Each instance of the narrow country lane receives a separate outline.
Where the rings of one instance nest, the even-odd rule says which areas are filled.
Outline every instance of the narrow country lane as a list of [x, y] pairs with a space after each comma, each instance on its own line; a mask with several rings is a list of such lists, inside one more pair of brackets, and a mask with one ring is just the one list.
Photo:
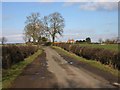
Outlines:
[[17, 78], [14, 82], [12, 88], [56, 88], [57, 86], [56, 78], [55, 78], [54, 74], [53, 74], [47, 70], [47, 62], [46, 58], [45, 60], [46, 54], [43, 52], [40, 56], [29, 65], [23, 70], [23, 71]]
[[48, 61], [48, 70], [54, 74], [57, 78], [58, 82], [58, 86], [62, 88], [112, 88], [113, 86], [109, 84], [109, 82], [104, 79], [103, 78], [96, 75], [87, 73], [88, 72], [81, 68], [82, 69], [80, 69], [71, 65], [66, 61], [54, 50], [48, 47], [46, 49], [45, 47], [46, 57]]
[[97, 75], [88, 73], [87, 71], [81, 68], [78, 68], [72, 65], [71, 65], [64, 59], [53, 49], [49, 47], [44, 47], [44, 52], [35, 60], [23, 70], [23, 71], [14, 82], [12, 88], [114, 88], [108, 81]]

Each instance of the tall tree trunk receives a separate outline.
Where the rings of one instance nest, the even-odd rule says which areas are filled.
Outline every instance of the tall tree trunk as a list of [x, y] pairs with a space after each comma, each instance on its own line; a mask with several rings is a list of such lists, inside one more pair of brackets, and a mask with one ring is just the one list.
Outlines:
[[55, 38], [54, 34], [52, 37], [53, 43], [54, 45]]
[[3, 40], [2, 42], [2, 46], [4, 44]]
[[29, 37], [28, 42], [31, 42], [31, 39]]
[[36, 41], [34, 37], [33, 39], [33, 44], [35, 44], [35, 40]]

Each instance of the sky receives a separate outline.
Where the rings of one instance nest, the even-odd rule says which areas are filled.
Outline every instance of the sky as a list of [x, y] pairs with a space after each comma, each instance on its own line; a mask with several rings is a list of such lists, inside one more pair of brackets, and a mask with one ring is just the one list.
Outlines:
[[[40, 13], [41, 17], [48, 15], [55, 12], [59, 12], [63, 17], [65, 20], [65, 26], [63, 36], [61, 37], [58, 36], [57, 41], [67, 41], [68, 39], [72, 39], [77, 40], [84, 39], [88, 37], [90, 37], [92, 41], [92, 42], [96, 42], [101, 38], [104, 40], [108, 38], [114, 38], [118, 36], [118, 3], [116, 2], [71, 2], [68, 0], [69, 2], [54, 2], [54, 0], [43, 0], [40, 2], [39, 2], [36, 0], [38, 2], [14, 2], [16, 0], [11, 0], [12, 2], [8, 2], [10, 0], [5, 0], [6, 2], [5, 2], [0, 3], [0, 6], [2, 6], [2, 27], [0, 25], [0, 28], [2, 28], [2, 32], [0, 30], [0, 33], [8, 39], [8, 43], [20, 43], [24, 42], [23, 37], [23, 33], [25, 25], [26, 17], [27, 16], [31, 15], [31, 13], [36, 13], [36, 12]], [[50, 1], [51, 2], [46, 2], [46, 1]], [[109, 0], [105, 0], [107, 1]]]

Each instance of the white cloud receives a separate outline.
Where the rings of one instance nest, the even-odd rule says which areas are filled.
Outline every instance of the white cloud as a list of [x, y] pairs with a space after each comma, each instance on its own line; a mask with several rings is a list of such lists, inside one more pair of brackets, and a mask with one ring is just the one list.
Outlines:
[[[64, 4], [63, 2], [63, 7], [68, 7], [74, 5], [78, 5], [80, 10], [86, 10], [93, 11], [100, 10], [113, 11], [118, 10], [118, 3], [116, 2], [78, 2], [80, 3], [76, 2], [65, 2]], [[108, 0], [103, 0], [106, 1]]]
[[102, 38], [103, 40], [110, 39], [114, 38], [118, 36], [118, 32], [109, 32], [111, 31], [100, 33], [96, 33], [98, 32], [93, 29], [80, 29], [78, 30], [73, 30], [75, 31], [71, 30], [67, 30], [64, 32], [62, 37], [59, 36], [56, 40], [59, 41], [67, 41], [69, 39], [80, 40], [87, 39], [85, 38], [90, 37], [92, 40], [92, 42], [96, 42], [100, 39], [98, 38]]
[[7, 43], [11, 43], [12, 41], [12, 43], [19, 42], [17, 43], [22, 42], [24, 42], [23, 38], [23, 34], [13, 34], [9, 35], [2, 35], [7, 38]]
[[[37, 2], [64, 2], [63, 7], [70, 6], [76, 4], [76, 1], [78, 5], [78, 1], [80, 3], [80, 2], [84, 2], [84, 4], [80, 4], [79, 9], [80, 8], [82, 10], [93, 10], [91, 11], [100, 10], [107, 10], [112, 11], [113, 10], [117, 10], [118, 6], [117, 8], [118, 4], [117, 6], [118, 3], [116, 3], [120, 0], [2, 0], [2, 2], [34, 2], [32, 1]], [[102, 3], [104, 2], [115, 2], [113, 3]]]
[[4, 37], [9, 38], [18, 38], [23, 37], [23, 34], [16, 34], [14, 35], [7, 35]]
[[97, 2], [93, 2], [95, 3], [85, 3], [80, 5], [80, 9], [83, 10], [89, 10], [93, 11], [98, 10], [104, 10], [113, 11], [118, 9], [118, 3], [112, 2], [107, 3], [109, 2], [101, 2], [103, 3]]

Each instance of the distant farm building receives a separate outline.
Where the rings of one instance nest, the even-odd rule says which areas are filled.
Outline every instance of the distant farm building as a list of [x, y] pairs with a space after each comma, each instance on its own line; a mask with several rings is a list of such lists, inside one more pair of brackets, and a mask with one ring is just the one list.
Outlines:
[[66, 42], [69, 43], [75, 43], [75, 40], [74, 39], [70, 39]]
[[54, 44], [59, 44], [61, 42], [54, 42]]

